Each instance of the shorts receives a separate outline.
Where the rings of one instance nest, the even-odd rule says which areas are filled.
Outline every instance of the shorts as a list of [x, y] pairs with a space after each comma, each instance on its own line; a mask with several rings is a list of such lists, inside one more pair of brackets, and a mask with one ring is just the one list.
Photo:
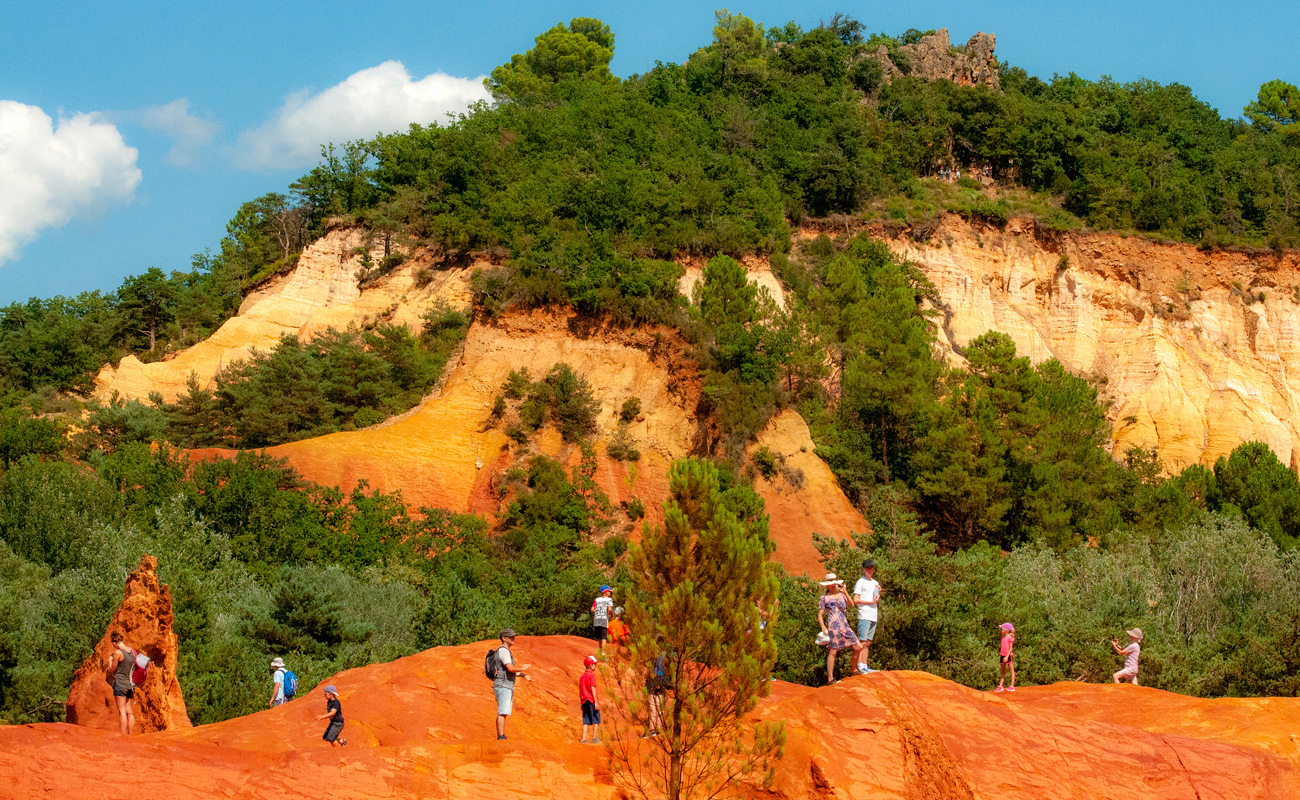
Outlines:
[[877, 620], [858, 619], [858, 624], [857, 635], [859, 640], [865, 642], [869, 642], [873, 641], [877, 625]]
[[1125, 668], [1116, 673], [1116, 677], [1123, 679], [1134, 679], [1138, 674], [1138, 668]]
[[336, 741], [344, 726], [344, 720], [339, 720], [331, 721], [323, 736], [323, 741], [332, 742]]
[[494, 686], [493, 689], [497, 704], [497, 714], [503, 716], [508, 716], [512, 714], [513, 700], [513, 688]]
[[1013, 664], [1014, 660], [1014, 655], [1010, 654], [1012, 655], [1000, 656], [1000, 664]]
[[135, 686], [123, 690], [114, 685], [113, 690], [113, 695], [116, 697], [124, 697], [129, 700], [134, 698]]
[[600, 642], [605, 642], [608, 638], [608, 627], [596, 625], [593, 628], [593, 635], [596, 640]]
[[601, 724], [600, 711], [591, 701], [583, 701], [581, 705], [583, 725], [597, 725]]

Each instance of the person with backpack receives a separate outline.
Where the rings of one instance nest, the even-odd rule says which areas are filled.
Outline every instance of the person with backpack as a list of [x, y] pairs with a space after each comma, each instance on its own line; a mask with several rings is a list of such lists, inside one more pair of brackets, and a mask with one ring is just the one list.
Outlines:
[[276, 657], [270, 662], [273, 684], [273, 691], [267, 706], [272, 707], [280, 705], [293, 699], [297, 688], [297, 678], [295, 674], [287, 669], [282, 657]]
[[500, 632], [500, 645], [488, 653], [485, 665], [485, 673], [493, 682], [493, 688], [497, 705], [496, 728], [497, 740], [505, 740], [505, 722], [512, 713], [514, 688], [517, 677], [521, 676], [526, 680], [532, 680], [526, 673], [531, 664], [516, 665], [511, 650], [516, 637], [515, 630], [507, 628]]
[[[114, 630], [110, 635], [110, 640], [113, 646], [113, 652], [106, 660], [106, 678], [112, 686], [113, 695], [119, 714], [119, 730], [121, 734], [128, 735], [132, 733], [134, 725], [134, 716], [133, 701], [136, 687], [142, 684], [146, 673], [148, 661], [146, 657], [144, 666], [137, 667], [138, 651], [126, 644], [121, 633]], [[139, 669], [139, 681], [134, 680], [137, 669]]]

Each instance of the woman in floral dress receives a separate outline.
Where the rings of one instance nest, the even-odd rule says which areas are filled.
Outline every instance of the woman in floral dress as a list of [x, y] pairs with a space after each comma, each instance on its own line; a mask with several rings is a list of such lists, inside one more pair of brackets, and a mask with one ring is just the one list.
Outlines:
[[852, 603], [846, 591], [844, 581], [837, 578], [834, 573], [829, 573], [820, 583], [827, 591], [819, 600], [818, 619], [822, 632], [828, 635], [827, 676], [828, 683], [834, 684], [834, 668], [836, 656], [840, 650], [852, 648], [854, 657], [853, 670], [850, 674], [857, 674], [862, 645], [847, 621], [846, 609]]

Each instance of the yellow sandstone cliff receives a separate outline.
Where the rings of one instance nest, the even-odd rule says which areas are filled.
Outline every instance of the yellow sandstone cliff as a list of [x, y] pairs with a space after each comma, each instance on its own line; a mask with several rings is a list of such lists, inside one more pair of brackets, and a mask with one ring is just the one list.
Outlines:
[[1014, 219], [1003, 229], [948, 215], [923, 237], [913, 238], [915, 231], [879, 230], [896, 252], [917, 263], [938, 289], [940, 343], [953, 353], [987, 330], [1005, 331], [1015, 340], [1018, 352], [1037, 362], [1056, 357], [1072, 372], [1098, 380], [1113, 424], [1113, 454], [1120, 458], [1132, 446], [1157, 448], [1167, 470], [1177, 471], [1192, 463], [1211, 464], [1244, 441], [1265, 441], [1294, 470], [1300, 463], [1300, 251], [1202, 251], [1190, 245], [1155, 243], [1138, 237], [1036, 230], [1033, 221]]

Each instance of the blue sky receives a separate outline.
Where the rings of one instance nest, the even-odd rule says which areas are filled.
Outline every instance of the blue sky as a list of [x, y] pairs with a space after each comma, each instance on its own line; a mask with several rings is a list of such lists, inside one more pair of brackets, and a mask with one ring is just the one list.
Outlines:
[[[621, 77], [645, 71], [657, 60], [681, 62], [710, 40], [716, 2], [609, 3], [605, 2], [457, 3], [431, 2], [315, 3], [249, 2], [8, 2], [4, 12], [5, 46], [0, 49], [0, 304], [96, 289], [111, 290], [126, 276], [154, 267], [188, 270], [192, 254], [217, 247], [226, 223], [243, 202], [286, 187], [314, 165], [319, 145], [440, 119], [481, 91], [475, 80], [531, 45], [537, 33], [576, 16], [596, 16], [610, 25], [617, 36], [613, 71]], [[726, 6], [767, 25], [793, 20], [806, 29], [840, 11], [861, 20], [869, 30], [896, 34], [910, 28], [947, 28], [957, 44], [979, 30], [997, 34], [996, 56], [1046, 79], [1055, 73], [1183, 83], [1226, 116], [1238, 116], [1264, 81], [1279, 78], [1300, 84], [1300, 14], [1293, 3], [1113, 2], [834, 2], [753, 2]]]

